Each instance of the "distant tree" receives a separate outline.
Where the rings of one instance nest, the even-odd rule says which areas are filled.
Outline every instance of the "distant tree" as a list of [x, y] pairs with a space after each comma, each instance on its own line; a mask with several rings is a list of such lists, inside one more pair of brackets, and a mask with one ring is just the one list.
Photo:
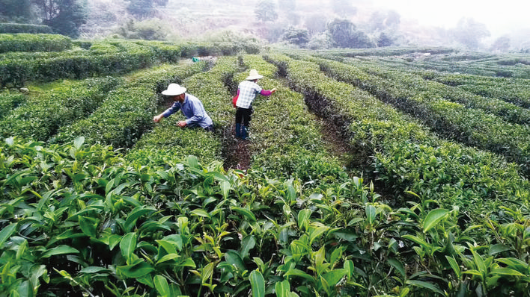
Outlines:
[[292, 44], [295, 44], [299, 46], [304, 47], [309, 41], [309, 33], [307, 29], [300, 29], [292, 27], [289, 27], [285, 32], [282, 37], [282, 40], [284, 40]]
[[308, 30], [310, 35], [313, 35], [326, 31], [327, 19], [320, 14], [316, 14], [309, 16], [305, 21], [305, 26]]
[[33, 3], [36, 5], [43, 20], [43, 24], [47, 25], [53, 28], [55, 32], [75, 38], [79, 37], [79, 30], [80, 26], [86, 23], [87, 18], [86, 1], [82, 0], [33, 0]]
[[128, 39], [160, 40], [165, 40], [167, 36], [167, 33], [169, 30], [166, 23], [160, 20], [155, 18], [139, 22], [135, 22], [132, 18], [128, 20], [118, 28], [116, 32], [122, 37]]
[[490, 33], [485, 24], [477, 22], [471, 18], [462, 18], [458, 23], [456, 28], [452, 30], [455, 40], [467, 47], [471, 49], [475, 49], [479, 48], [481, 40], [486, 37], [490, 37]]
[[271, 0], [261, 0], [257, 5], [254, 11], [258, 19], [258, 20], [265, 21], [274, 21], [278, 19], [278, 12], [277, 14], [275, 3]]
[[127, 7], [127, 11], [131, 14], [137, 17], [142, 18], [151, 16], [154, 12], [155, 10], [155, 6], [153, 0], [130, 0], [130, 1]]
[[331, 39], [330, 35], [326, 32], [322, 33], [319, 33], [314, 35], [310, 40], [307, 45], [307, 47], [314, 50], [319, 49], [328, 49], [333, 47], [333, 42]]
[[0, 14], [11, 19], [21, 18], [19, 19], [26, 20], [31, 17], [31, 0], [0, 0]]
[[380, 47], [384, 47], [391, 46], [393, 43], [394, 42], [392, 38], [387, 34], [383, 32], [383, 33], [380, 34], [378, 39], [377, 42], [377, 46]]
[[164, 6], [168, 4], [168, 0], [129, 0], [129, 3], [127, 7], [127, 11], [131, 14], [139, 18], [146, 18], [152, 16], [155, 12], [157, 6]]
[[355, 25], [351, 21], [343, 19], [336, 19], [329, 24], [328, 25], [328, 31], [335, 45], [339, 47], [348, 48], [368, 48], [376, 46], [373, 43], [365, 33], [361, 31], [357, 31]]
[[357, 12], [357, 8], [353, 6], [352, 5], [350, 0], [332, 0], [331, 3], [333, 12], [341, 16], [352, 16], [356, 14]]
[[510, 45], [511, 41], [509, 36], [507, 35], [503, 35], [495, 40], [491, 46], [490, 50], [495, 51], [507, 52], [510, 49]]

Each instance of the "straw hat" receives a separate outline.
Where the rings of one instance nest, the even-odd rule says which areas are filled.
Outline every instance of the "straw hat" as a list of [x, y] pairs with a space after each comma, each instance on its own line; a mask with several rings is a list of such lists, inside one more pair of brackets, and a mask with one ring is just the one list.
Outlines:
[[245, 79], [248, 80], [252, 80], [259, 79], [263, 78], [263, 76], [258, 74], [257, 70], [253, 69], [251, 70], [250, 71], [249, 76]]
[[172, 83], [171, 85], [170, 83], [167, 89], [161, 93], [166, 96], [177, 96], [182, 94], [186, 92], [186, 88], [183, 87], [178, 84]]

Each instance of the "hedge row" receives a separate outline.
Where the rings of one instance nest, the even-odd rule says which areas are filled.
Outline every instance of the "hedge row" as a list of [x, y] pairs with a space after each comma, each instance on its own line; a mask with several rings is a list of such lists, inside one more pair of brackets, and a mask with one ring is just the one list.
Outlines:
[[462, 57], [463, 61], [455, 61], [455, 59], [459, 60], [460, 57], [456, 56], [439, 57], [435, 56], [431, 58], [423, 60], [415, 60], [414, 58], [400, 57], [386, 57], [381, 59], [387, 63], [393, 63], [396, 65], [403, 65], [410, 68], [432, 70], [441, 72], [460, 73], [494, 77], [517, 78], [530, 78], [530, 72], [525, 65], [502, 66], [498, 64], [499, 58], [495, 57], [491, 58], [485, 57], [481, 57], [478, 53], [479, 57]]
[[406, 191], [411, 191], [426, 199], [435, 199], [445, 206], [456, 205], [464, 206], [469, 209], [490, 209], [504, 200], [517, 201], [529, 201], [528, 180], [519, 176], [519, 167], [493, 154], [439, 139], [411, 118], [398, 112], [390, 106], [383, 103], [366, 92], [330, 78], [320, 71], [320, 67], [315, 63], [293, 60], [284, 56], [275, 55], [268, 58], [288, 72], [288, 77], [291, 87], [304, 94], [307, 102], [324, 117], [338, 120], [346, 128], [346, 135], [359, 158], [363, 158], [367, 164], [371, 164], [373, 170], [368, 170], [367, 174], [375, 173], [374, 177], [381, 181], [397, 195], [401, 195]]
[[[323, 141], [321, 133], [326, 133], [324, 126], [315, 115], [310, 113], [301, 94], [290, 90], [280, 81], [276, 79], [277, 67], [267, 62], [261, 56], [245, 55], [243, 64], [249, 69], [257, 69], [260, 74], [265, 77], [257, 83], [265, 89], [277, 88], [277, 92], [269, 97], [258, 96], [253, 104], [254, 111], [252, 118], [250, 129], [251, 140], [248, 145], [251, 156], [251, 174], [258, 176], [273, 176], [287, 179], [291, 178], [298, 179], [312, 189], [326, 184], [340, 182], [348, 179], [348, 174], [343, 168], [343, 164], [349, 161], [344, 155], [340, 160], [331, 153], [331, 147]], [[235, 82], [243, 81], [248, 75], [248, 70], [235, 76]]]
[[[368, 56], [396, 56], [412, 54], [430, 54], [434, 55], [443, 54], [450, 54], [455, 52], [455, 49], [447, 48], [406, 48], [400, 47], [396, 48], [388, 47], [372, 49], [348, 49], [317, 51], [315, 52], [319, 55], [323, 55], [327, 57], [332, 56], [345, 57]], [[309, 53], [315, 53], [310, 51]]]
[[[189, 128], [181, 128], [175, 125], [179, 121], [185, 119], [180, 112], [176, 113], [157, 124], [153, 131], [143, 136], [127, 156], [128, 160], [144, 164], [164, 164], [170, 160], [183, 159], [190, 155], [196, 156], [201, 163], [222, 162], [224, 158], [224, 139], [221, 137], [232, 119], [232, 109], [229, 103], [231, 97], [224, 84], [224, 78], [236, 72], [236, 57], [222, 57], [217, 62], [215, 66], [207, 72], [196, 74], [182, 81], [182, 85], [187, 88], [187, 93], [197, 97], [203, 104], [206, 111], [214, 123], [215, 133], [206, 132], [201, 127]], [[150, 114], [150, 119], [172, 105], [174, 102], [166, 102], [158, 111]]]
[[15, 136], [26, 138], [30, 138], [41, 141], [45, 141], [55, 134], [60, 127], [70, 124], [89, 115], [101, 105], [108, 93], [117, 86], [123, 82], [119, 79], [108, 77], [104, 78], [89, 79], [79, 82], [70, 82], [64, 81], [59, 85], [54, 84], [53, 90], [44, 92], [43, 94], [33, 93], [30, 99], [27, 103], [9, 113], [4, 119], [0, 120], [0, 136], [5, 138]]
[[70, 38], [62, 35], [40, 34], [28, 34], [22, 33], [20, 34], [0, 34], [0, 53], [9, 52], [42, 52], [63, 51], [71, 48], [73, 46]]
[[40, 34], [49, 34], [53, 33], [53, 31], [51, 27], [43, 25], [22, 24], [14, 23], [0, 23], [0, 33], [17, 33]]
[[[437, 81], [425, 80], [424, 77], [430, 77], [432, 72], [422, 74], [416, 73], [409, 73], [398, 68], [387, 66], [384, 64], [376, 62], [368, 62], [356, 63], [348, 61], [345, 64], [350, 64], [367, 73], [374, 75], [374, 83], [377, 83], [377, 76], [393, 83], [398, 87], [402, 88], [405, 92], [400, 96], [407, 96], [412, 97], [420, 95], [424, 97], [440, 97], [444, 99], [464, 105], [468, 108], [481, 109], [512, 123], [519, 124], [530, 124], [530, 110], [521, 107], [497, 98], [486, 98], [467, 91], [463, 89], [453, 88]], [[502, 78], [496, 78], [498, 81]]]
[[42, 81], [50, 81], [62, 78], [73, 78], [78, 79], [109, 74], [122, 73], [151, 66], [157, 63], [169, 61], [176, 62], [180, 54], [180, 47], [174, 45], [172, 49], [164, 46], [163, 50], [154, 50], [155, 46], [150, 47], [131, 44], [127, 44], [122, 46], [123, 51], [117, 50], [114, 53], [106, 54], [96, 51], [94, 53], [81, 51], [74, 51], [63, 56], [59, 56], [46, 59], [9, 59], [0, 62], [0, 86], [4, 87], [9, 84], [16, 86], [22, 86], [27, 81], [41, 80]]
[[[432, 91], [422, 92], [409, 85], [403, 85], [392, 79], [386, 79], [363, 71], [356, 67], [336, 62], [320, 59], [318, 62], [328, 75], [355, 85], [369, 92], [381, 100], [390, 104], [412, 115], [439, 134], [477, 148], [489, 150], [506, 157], [508, 161], [518, 163], [521, 167], [523, 174], [530, 175], [530, 169], [530, 130], [529, 126], [510, 123], [479, 109], [471, 109], [459, 103], [451, 102], [443, 98], [441, 94]], [[377, 69], [372, 70], [377, 73]]]
[[447, 75], [442, 75], [432, 76], [429, 78], [438, 82], [452, 86], [458, 87], [460, 89], [482, 96], [490, 98], [495, 98], [503, 100], [525, 108], [530, 108], [530, 93], [529, 80], [525, 79], [515, 79], [487, 77], [474, 75], [458, 74], [449, 74]]
[[160, 92], [166, 88], [170, 82], [179, 82], [184, 78], [199, 72], [204, 68], [204, 64], [199, 63], [190, 65], [174, 66], [165, 66], [140, 72], [127, 78], [128, 82], [110, 93], [105, 101], [90, 117], [61, 128], [56, 140], [60, 142], [69, 142], [79, 136], [85, 136], [90, 143], [98, 142], [111, 145], [117, 148], [131, 147], [142, 135], [152, 127], [152, 118], [157, 106]]

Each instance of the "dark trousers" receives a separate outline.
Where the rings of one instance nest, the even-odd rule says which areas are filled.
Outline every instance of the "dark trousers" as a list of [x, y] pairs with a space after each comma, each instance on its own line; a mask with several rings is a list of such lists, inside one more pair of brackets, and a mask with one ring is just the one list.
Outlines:
[[236, 113], [236, 124], [244, 124], [242, 125], [248, 127], [250, 123], [251, 117], [252, 112], [253, 112], [252, 108], [247, 109], [238, 107]]
[[236, 114], [236, 118], [235, 131], [236, 137], [244, 140], [247, 139], [248, 133], [248, 127], [250, 123], [252, 111], [252, 108], [247, 109], [243, 108], [237, 108]]

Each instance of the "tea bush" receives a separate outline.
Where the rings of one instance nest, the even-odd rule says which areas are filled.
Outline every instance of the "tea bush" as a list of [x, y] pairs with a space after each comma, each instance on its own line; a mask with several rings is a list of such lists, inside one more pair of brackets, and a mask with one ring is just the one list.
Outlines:
[[4, 117], [8, 115], [14, 109], [15, 109], [26, 101], [26, 95], [22, 94], [21, 94], [0, 93], [0, 120]]
[[40, 34], [26, 34], [22, 33], [20, 34], [0, 34], [0, 53], [9, 52], [38, 52], [42, 51], [46, 52], [55, 51], [62, 51], [72, 48], [71, 38], [62, 35]]
[[45, 91], [41, 94], [37, 95], [38, 91], [33, 91], [29, 101], [25, 104], [7, 114], [7, 116], [0, 120], [0, 136], [5, 138], [15, 136], [37, 140], [45, 141], [55, 134], [60, 127], [71, 124], [78, 120], [88, 116], [102, 104], [108, 93], [121, 83], [120, 79], [110, 77], [102, 78], [89, 79], [79, 82], [62, 82], [60, 86], [55, 85], [52, 91]]
[[97, 75], [116, 74], [122, 74], [130, 71], [149, 67], [155, 64], [170, 61], [175, 62], [180, 55], [180, 47], [176, 46], [170, 47], [164, 46], [163, 50], [154, 50], [157, 45], [149, 46], [142, 46], [132, 43], [125, 43], [120, 46], [120, 41], [115, 44], [97, 43], [92, 44], [93, 50], [86, 51], [74, 51], [59, 55], [51, 55], [51, 58], [40, 59], [41, 55], [34, 59], [7, 59], [0, 62], [0, 83], [2, 88], [7, 85], [22, 86], [28, 81], [40, 80], [43, 81], [51, 81], [62, 78], [72, 78], [79, 79]]
[[[323, 68], [329, 75], [360, 87], [385, 102], [389, 103], [421, 120], [425, 124], [442, 136], [462, 142], [470, 146], [488, 150], [506, 157], [507, 161], [519, 163], [525, 175], [529, 172], [529, 154], [527, 144], [530, 139], [530, 131], [527, 125], [519, 125], [507, 122], [496, 116], [487, 113], [483, 110], [470, 108], [479, 102], [474, 102], [469, 106], [448, 101], [447, 97], [464, 102], [471, 102], [465, 97], [447, 87], [442, 91], [427, 86], [422, 90], [423, 81], [420, 77], [413, 80], [417, 83], [403, 84], [398, 76], [407, 77], [407, 74], [391, 74], [385, 73], [380, 76], [372, 74], [384, 72], [374, 68], [370, 68], [372, 72], [364, 71], [354, 66], [347, 65], [332, 61], [327, 62], [320, 60]], [[508, 106], [499, 100], [489, 100], [482, 98], [477, 98], [483, 108], [490, 109], [498, 108], [498, 113], [509, 118], [527, 118], [527, 110], [512, 105]]]
[[374, 167], [366, 173], [380, 180], [398, 196], [409, 190], [423, 196], [427, 196], [446, 206], [457, 205], [472, 209], [488, 205], [498, 205], [501, 198], [516, 201], [527, 201], [530, 193], [526, 190], [527, 181], [519, 175], [519, 167], [493, 154], [466, 147], [450, 142], [441, 140], [408, 116], [402, 115], [390, 106], [383, 103], [366, 92], [327, 77], [317, 64], [289, 59], [287, 56], [275, 55], [268, 58], [287, 70], [290, 86], [296, 90], [303, 92], [312, 109], [319, 113], [324, 117], [346, 119], [342, 124], [349, 132], [349, 140], [358, 157], [364, 158], [364, 162]]
[[0, 23], [0, 33], [17, 33], [40, 34], [49, 34], [53, 33], [53, 31], [51, 27], [44, 25], [23, 24], [13, 23]]

